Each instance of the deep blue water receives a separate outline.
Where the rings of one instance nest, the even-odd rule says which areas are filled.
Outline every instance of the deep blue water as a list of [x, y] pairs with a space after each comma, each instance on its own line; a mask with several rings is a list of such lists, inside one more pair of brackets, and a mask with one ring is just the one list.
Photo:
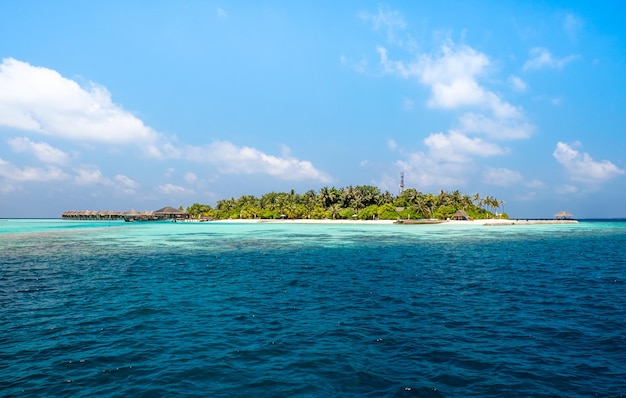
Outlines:
[[245, 224], [97, 223], [50, 220], [11, 220], [0, 223], [0, 396], [224, 396], [285, 397], [297, 396], [444, 397], [618, 397], [626, 394], [626, 222], [584, 222], [574, 225], [501, 226], [497, 227]]

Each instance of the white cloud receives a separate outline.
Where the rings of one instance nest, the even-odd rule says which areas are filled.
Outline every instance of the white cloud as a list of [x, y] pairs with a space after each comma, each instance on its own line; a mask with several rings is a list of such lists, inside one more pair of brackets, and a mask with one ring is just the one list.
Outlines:
[[191, 160], [215, 165], [220, 172], [230, 174], [267, 174], [285, 180], [311, 180], [326, 183], [331, 181], [331, 177], [325, 173], [316, 169], [311, 162], [296, 159], [288, 155], [288, 151], [283, 148], [284, 157], [279, 157], [266, 154], [254, 148], [244, 146], [239, 147], [227, 141], [215, 141], [211, 144], [201, 147], [186, 146], [184, 156]]
[[486, 73], [490, 63], [487, 56], [465, 45], [456, 46], [451, 42], [443, 45], [437, 57], [423, 56], [419, 68], [421, 81], [432, 89], [432, 96], [428, 104], [434, 107], [452, 109], [464, 106], [478, 106], [490, 109], [497, 117], [517, 117], [521, 114], [517, 108], [503, 101], [494, 93], [482, 87], [477, 81], [477, 77]]
[[505, 168], [495, 168], [487, 167], [483, 172], [482, 177], [484, 182], [494, 185], [503, 186], [509, 186], [517, 184], [522, 180], [522, 175], [518, 172]]
[[518, 92], [525, 92], [527, 89], [527, 83], [522, 79], [518, 76], [513, 76], [509, 77], [509, 82], [514, 90]]
[[609, 161], [605, 160], [600, 162], [594, 161], [590, 155], [586, 153], [580, 153], [567, 144], [562, 142], [558, 142], [556, 148], [553, 153], [554, 158], [566, 169], [572, 180], [583, 182], [598, 182], [605, 181], [623, 174], [626, 172], [619, 168]]
[[558, 193], [563, 194], [571, 194], [576, 193], [578, 192], [578, 188], [575, 186], [567, 184], [559, 186], [554, 190]]
[[390, 138], [387, 142], [387, 145], [390, 150], [395, 150], [397, 148], [397, 144], [395, 140], [391, 139]]
[[222, 8], [218, 6], [216, 12], [217, 12], [217, 16], [221, 19], [226, 19], [228, 16], [227, 12]]
[[[382, 68], [388, 73], [395, 74], [401, 77], [416, 79], [431, 89], [431, 95], [427, 104], [432, 107], [452, 110], [460, 108], [475, 108], [480, 112], [470, 112], [460, 117], [461, 130], [466, 133], [481, 133], [497, 139], [520, 139], [530, 137], [534, 127], [527, 122], [522, 109], [503, 100], [495, 93], [481, 86], [477, 79], [489, 71], [490, 62], [487, 56], [465, 45], [457, 45], [448, 41], [442, 45], [440, 52], [434, 56], [424, 54], [415, 61], [408, 63], [390, 60], [386, 49], [378, 47]], [[519, 87], [525, 84], [521, 79], [517, 78], [512, 80]]]
[[110, 180], [106, 179], [103, 175], [99, 169], [95, 169], [91, 168], [92, 169], [77, 169], [75, 174], [74, 180], [77, 184], [84, 185], [100, 183], [105, 185], [109, 185], [111, 184]]
[[115, 175], [115, 180], [120, 183], [126, 187], [133, 189], [139, 188], [139, 184], [135, 181], [128, 177], [124, 175]]
[[124, 175], [116, 175], [114, 179], [117, 182], [116, 187], [119, 191], [120, 190], [126, 194], [131, 195], [135, 194], [136, 190], [139, 186], [137, 182]]
[[529, 181], [524, 185], [528, 187], [529, 188], [544, 188], [545, 186], [545, 184], [541, 181], [536, 179], [532, 179], [534, 180]]
[[552, 105], [557, 106], [561, 105], [563, 103], [563, 99], [560, 97], [553, 97], [555, 98], [551, 98], [549, 101]]
[[[412, 176], [417, 184], [438, 186], [456, 184], [462, 184], [474, 166], [473, 159], [477, 157], [487, 157], [507, 154], [509, 150], [489, 141], [525, 139], [533, 134], [534, 126], [528, 122], [522, 107], [509, 103], [499, 94], [481, 83], [501, 80], [490, 76], [496, 71], [487, 55], [467, 45], [455, 43], [445, 38], [437, 52], [431, 54], [425, 53], [415, 55], [416, 51], [410, 51], [410, 60], [395, 59], [389, 55], [388, 49], [380, 45], [376, 49], [381, 69], [385, 73], [418, 82], [430, 89], [430, 95], [426, 103], [429, 107], [453, 111], [461, 111], [454, 130], [444, 133], [431, 134], [423, 141], [428, 150], [411, 153], [406, 160], [399, 161], [397, 165], [407, 170], [407, 176]], [[516, 91], [523, 91], [527, 89], [526, 83], [520, 77], [512, 76], [508, 81]], [[521, 177], [509, 171], [500, 170], [500, 175], [506, 175], [509, 180], [521, 181]], [[493, 180], [502, 183], [506, 180], [495, 180], [496, 173]]]
[[446, 134], [438, 133], [429, 135], [424, 142], [428, 149], [428, 153], [420, 152], [415, 152], [408, 155], [407, 159], [396, 162], [396, 166], [405, 171], [407, 182], [420, 187], [457, 187], [464, 184], [468, 174], [473, 169], [472, 158], [476, 156], [485, 157], [501, 155], [508, 152], [498, 146], [484, 141], [478, 138], [470, 138], [456, 131], [452, 131]]
[[553, 57], [551, 53], [547, 49], [538, 47], [530, 50], [529, 58], [523, 66], [524, 70], [540, 69], [545, 68], [557, 69], [561, 69], [568, 63], [578, 58], [578, 55], [572, 55], [562, 58], [558, 59]]
[[358, 61], [355, 61], [343, 55], [340, 56], [340, 61], [341, 65], [345, 66], [354, 70], [359, 73], [363, 74], [367, 72], [368, 66], [368, 60], [363, 58]]
[[413, 110], [415, 106], [414, 101], [408, 98], [404, 98], [402, 104], [402, 109], [408, 111]]
[[168, 195], [171, 194], [192, 194], [196, 193], [192, 190], [185, 188], [181, 186], [170, 184], [169, 183], [164, 185], [160, 185], [156, 187], [156, 191], [159, 193]]
[[378, 9], [376, 14], [372, 14], [367, 12], [362, 12], [358, 15], [360, 19], [370, 24], [374, 30], [382, 30], [386, 32], [388, 41], [402, 45], [402, 41], [397, 37], [398, 33], [406, 28], [406, 23], [401, 13], [392, 10], [388, 7], [380, 6]]
[[55, 164], [66, 164], [69, 160], [68, 154], [59, 149], [55, 148], [44, 142], [34, 142], [27, 138], [23, 137], [18, 137], [7, 140], [7, 142], [14, 152], [25, 152], [30, 153], [43, 162]]
[[192, 184], [196, 183], [198, 181], [198, 177], [195, 173], [191, 172], [187, 172], [184, 176], [184, 179], [187, 183]]
[[486, 157], [505, 154], [507, 152], [497, 145], [483, 141], [479, 138], [471, 138], [461, 133], [452, 131], [447, 134], [441, 133], [435, 133], [428, 136], [424, 141], [430, 152], [431, 157], [449, 162], [465, 162], [469, 161], [469, 156], [475, 156]]
[[406, 183], [420, 189], [428, 187], [434, 187], [438, 189], [444, 187], [457, 187], [464, 184], [467, 170], [467, 164], [460, 162], [451, 162], [440, 159], [436, 159], [429, 155], [422, 152], [416, 152], [409, 155], [407, 159], [396, 162], [397, 169], [404, 170]]
[[47, 68], [34, 66], [8, 57], [0, 65], [0, 126], [23, 130], [83, 142], [128, 143], [132, 142], [145, 144], [157, 141], [157, 134], [132, 114], [112, 102], [110, 94], [103, 86], [92, 83], [87, 87], [82, 87], [74, 81], [61, 76], [58, 72]]
[[579, 30], [583, 28], [584, 24], [583, 20], [571, 13], [567, 13], [564, 18], [563, 23], [563, 28], [565, 32], [569, 34], [571, 38], [575, 38]]
[[[1, 182], [0, 185], [0, 193], [4, 194], [18, 190], [18, 187], [13, 184], [10, 181], [6, 180]], [[2, 166], [1, 160], [0, 161], [0, 170]]]
[[475, 113], [467, 113], [459, 117], [460, 129], [466, 133], [473, 133], [482, 134], [495, 139], [505, 139], [509, 140], [518, 139], [522, 139], [530, 137], [534, 131], [534, 126], [524, 120], [516, 119], [509, 119], [489, 118], [484, 115]]
[[58, 181], [67, 179], [69, 176], [60, 169], [54, 166], [50, 166], [43, 168], [28, 167], [20, 168], [7, 161], [0, 158], [0, 176], [12, 181], [35, 182]]
[[119, 193], [123, 193], [127, 195], [134, 195], [140, 184], [127, 176], [121, 174], [115, 175], [113, 179], [104, 176], [100, 170], [96, 168], [87, 168], [75, 169], [75, 175], [73, 179], [74, 183], [81, 185], [99, 185], [106, 186], [108, 190]]

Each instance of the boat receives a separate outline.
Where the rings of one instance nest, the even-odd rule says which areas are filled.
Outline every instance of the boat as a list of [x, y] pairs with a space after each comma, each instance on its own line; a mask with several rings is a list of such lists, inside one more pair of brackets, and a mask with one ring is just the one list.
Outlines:
[[435, 219], [407, 219], [405, 220], [398, 220], [394, 222], [394, 224], [411, 225], [433, 224], [440, 224], [445, 222], [447, 221]]

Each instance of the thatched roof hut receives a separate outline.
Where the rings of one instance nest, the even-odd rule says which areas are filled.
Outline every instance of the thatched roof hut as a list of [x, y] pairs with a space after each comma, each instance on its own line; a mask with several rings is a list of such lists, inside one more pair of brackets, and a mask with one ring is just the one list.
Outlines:
[[471, 219], [467, 213], [464, 210], [460, 209], [455, 212], [455, 214], [450, 218], [453, 220], [463, 220], [467, 221], [471, 220]]
[[154, 211], [154, 215], [160, 219], [171, 219], [188, 218], [188, 215], [183, 211], [169, 206], [158, 210]]
[[572, 219], [573, 217], [573, 215], [572, 214], [565, 211], [561, 211], [561, 212], [555, 214], [554, 219], [557, 220], [561, 220]]

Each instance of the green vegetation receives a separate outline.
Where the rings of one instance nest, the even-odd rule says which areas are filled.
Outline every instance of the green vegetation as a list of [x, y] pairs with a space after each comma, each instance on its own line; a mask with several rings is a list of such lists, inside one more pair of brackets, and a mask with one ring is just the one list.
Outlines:
[[[194, 218], [207, 217], [215, 219], [251, 219], [255, 218], [270, 219], [359, 219], [363, 220], [382, 219], [426, 219], [430, 218], [445, 219], [450, 218], [458, 210], [463, 210], [473, 219], [495, 218], [496, 212], [504, 202], [489, 196], [483, 198], [477, 193], [472, 197], [462, 194], [457, 190], [452, 192], [440, 191], [438, 195], [423, 193], [411, 188], [407, 189], [397, 196], [373, 186], [349, 186], [340, 189], [324, 187], [318, 192], [310, 190], [302, 194], [292, 192], [269, 192], [259, 198], [249, 195], [228, 199], [219, 200], [215, 207], [196, 203], [185, 210]], [[497, 217], [508, 218], [505, 213]]]

